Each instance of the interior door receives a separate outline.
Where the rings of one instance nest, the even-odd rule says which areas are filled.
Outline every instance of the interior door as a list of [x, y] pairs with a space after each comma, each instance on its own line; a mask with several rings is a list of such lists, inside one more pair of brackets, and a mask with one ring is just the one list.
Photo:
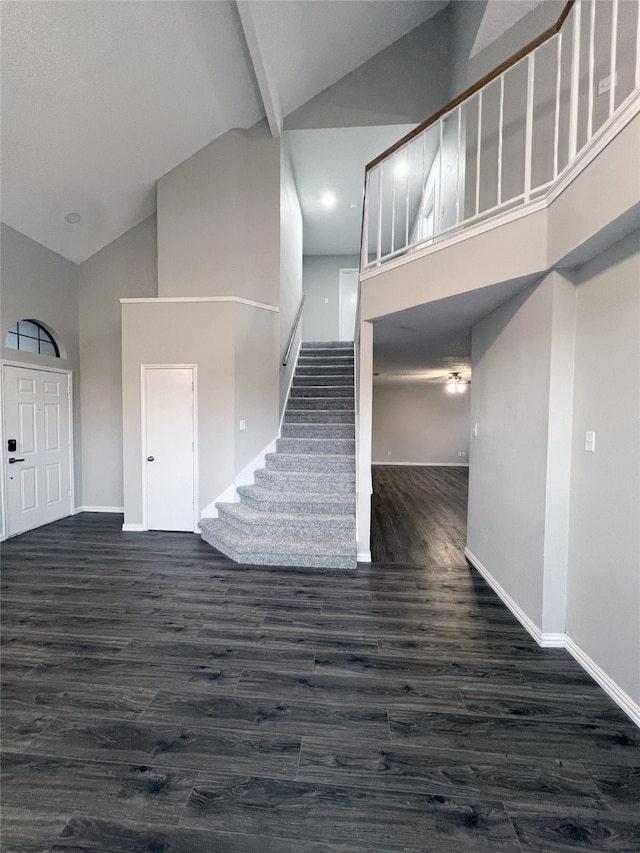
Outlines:
[[7, 510], [7, 535], [12, 536], [70, 515], [72, 511], [70, 424], [70, 374], [5, 365], [3, 373], [4, 439]]
[[144, 404], [143, 437], [145, 476], [146, 517], [145, 528], [152, 530], [195, 531], [195, 379], [193, 367], [144, 366]]
[[340, 269], [339, 292], [339, 339], [342, 341], [354, 341], [356, 313], [357, 309], [358, 289], [359, 273], [357, 269]]

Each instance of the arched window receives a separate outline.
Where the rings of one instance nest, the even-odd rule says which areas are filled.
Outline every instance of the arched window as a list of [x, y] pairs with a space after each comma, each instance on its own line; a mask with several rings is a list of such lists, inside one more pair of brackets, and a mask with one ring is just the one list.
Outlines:
[[58, 346], [51, 334], [37, 321], [30, 319], [24, 319], [17, 322], [10, 328], [5, 341], [5, 347], [48, 356], [59, 358], [60, 354]]

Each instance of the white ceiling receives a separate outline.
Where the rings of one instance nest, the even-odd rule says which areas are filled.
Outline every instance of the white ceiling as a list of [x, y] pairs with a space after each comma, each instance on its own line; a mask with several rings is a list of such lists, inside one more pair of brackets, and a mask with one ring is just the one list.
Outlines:
[[[127, 0], [121, 3], [110, 0], [4, 0], [0, 5], [2, 29], [2, 221], [73, 261], [80, 262], [151, 214], [155, 208], [155, 185], [158, 178], [230, 128], [251, 126], [265, 114], [235, 2], [228, 0]], [[260, 54], [281, 111], [286, 115], [447, 5], [443, 0], [253, 0], [249, 3]], [[81, 214], [81, 222], [72, 226], [64, 220], [70, 211]]]

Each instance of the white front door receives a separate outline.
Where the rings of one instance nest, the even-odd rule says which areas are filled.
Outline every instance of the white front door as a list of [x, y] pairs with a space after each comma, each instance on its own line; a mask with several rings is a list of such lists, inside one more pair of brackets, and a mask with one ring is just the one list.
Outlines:
[[359, 273], [357, 269], [340, 269], [339, 292], [339, 339], [342, 341], [353, 341], [354, 339], [358, 296], [358, 289]]
[[152, 530], [192, 531], [196, 530], [195, 501], [195, 373], [194, 367], [143, 366], [144, 407], [143, 428], [145, 503], [146, 510], [145, 527]]
[[70, 515], [72, 511], [70, 426], [71, 374], [5, 365], [3, 374], [4, 438], [7, 514], [7, 535], [12, 536]]

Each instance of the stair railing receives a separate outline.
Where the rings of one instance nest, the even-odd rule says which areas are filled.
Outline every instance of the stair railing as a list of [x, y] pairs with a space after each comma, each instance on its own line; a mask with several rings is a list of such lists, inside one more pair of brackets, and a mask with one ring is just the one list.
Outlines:
[[287, 365], [291, 352], [301, 318], [306, 297], [307, 296], [303, 294], [299, 307], [291, 332], [288, 343], [282, 363], [283, 368]]
[[512, 211], [543, 197], [552, 185], [573, 165], [595, 136], [604, 133], [614, 116], [640, 101], [640, 0], [569, 0], [556, 24], [366, 166], [362, 238], [361, 272], [368, 272], [504, 212]]

